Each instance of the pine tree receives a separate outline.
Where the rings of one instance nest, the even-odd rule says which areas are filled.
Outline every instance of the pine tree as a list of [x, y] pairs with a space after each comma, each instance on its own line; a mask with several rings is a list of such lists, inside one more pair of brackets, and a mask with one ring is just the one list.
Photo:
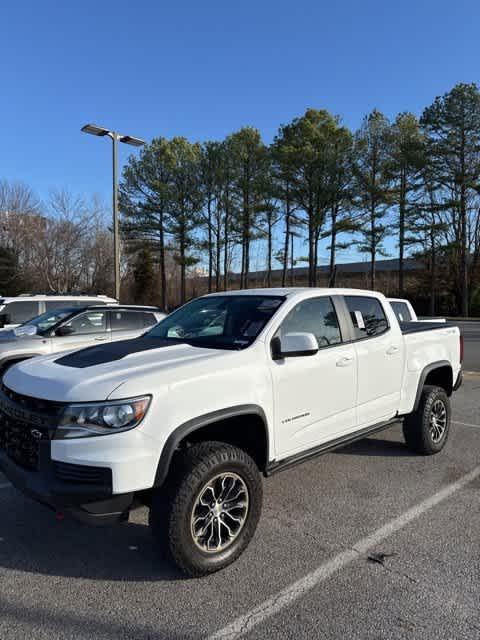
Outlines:
[[387, 176], [387, 166], [389, 158], [389, 124], [385, 116], [375, 109], [365, 118], [361, 127], [355, 137], [355, 161], [354, 165], [355, 183], [355, 194], [356, 204], [361, 213], [363, 218], [360, 230], [362, 240], [359, 244], [359, 251], [370, 254], [370, 287], [374, 291], [376, 283], [376, 259], [378, 255], [385, 255], [383, 242], [387, 234], [387, 229], [385, 221], [389, 200], [389, 180]]

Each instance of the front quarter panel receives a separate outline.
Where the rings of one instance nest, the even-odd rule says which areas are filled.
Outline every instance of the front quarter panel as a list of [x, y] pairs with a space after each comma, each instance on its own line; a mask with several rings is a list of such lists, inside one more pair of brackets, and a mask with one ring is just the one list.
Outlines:
[[272, 460], [275, 455], [273, 432], [273, 406], [271, 377], [265, 362], [265, 353], [264, 346], [260, 341], [244, 351], [224, 352], [217, 357], [179, 367], [152, 375], [138, 376], [122, 384], [110, 395], [108, 399], [118, 399], [150, 394], [152, 398], [148, 413], [143, 422], [138, 428], [151, 442], [156, 454], [155, 475], [161, 453], [170, 435], [186, 423], [211, 413], [248, 405], [255, 405], [265, 414], [269, 441], [269, 456]]

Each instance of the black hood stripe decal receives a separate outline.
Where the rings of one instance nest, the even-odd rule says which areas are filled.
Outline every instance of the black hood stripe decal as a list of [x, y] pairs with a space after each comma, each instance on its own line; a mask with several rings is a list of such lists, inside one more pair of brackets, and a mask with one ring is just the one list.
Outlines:
[[140, 337], [134, 339], [111, 342], [111, 343], [88, 347], [56, 359], [54, 362], [62, 366], [77, 368], [86, 368], [119, 360], [129, 355], [136, 353], [175, 345], [182, 342], [179, 342], [157, 338]]

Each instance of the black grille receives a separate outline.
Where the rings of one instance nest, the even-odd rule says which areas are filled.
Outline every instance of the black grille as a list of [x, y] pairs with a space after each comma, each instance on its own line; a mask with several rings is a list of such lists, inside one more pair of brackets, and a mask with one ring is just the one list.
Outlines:
[[45, 429], [33, 428], [27, 424], [15, 421], [8, 418], [4, 415], [0, 413], [0, 451], [4, 451], [14, 462], [27, 469], [32, 470], [37, 470], [39, 462], [39, 450], [41, 440], [48, 439], [48, 433]]
[[56, 461], [54, 461], [53, 464], [55, 476], [61, 481], [82, 484], [106, 484], [111, 483], [111, 470], [108, 468], [79, 465]]
[[0, 391], [20, 408], [30, 411], [53, 416], [54, 415], [58, 415], [64, 406], [63, 404], [46, 400], [36, 398], [14, 392], [3, 384], [1, 384]]

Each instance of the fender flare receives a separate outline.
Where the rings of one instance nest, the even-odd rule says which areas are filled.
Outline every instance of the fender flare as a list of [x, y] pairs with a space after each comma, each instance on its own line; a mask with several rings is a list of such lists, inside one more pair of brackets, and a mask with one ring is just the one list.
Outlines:
[[261, 417], [264, 428], [266, 443], [267, 443], [266, 460], [268, 465], [270, 444], [267, 420], [264, 410], [258, 405], [252, 404], [239, 405], [214, 411], [192, 419], [178, 426], [169, 436], [163, 447], [158, 464], [155, 478], [154, 487], [160, 487], [164, 482], [168, 474], [174, 453], [183, 439], [190, 434], [204, 427], [229, 418], [250, 415], [255, 415]]
[[452, 385], [454, 384], [453, 377], [453, 370], [452, 366], [450, 362], [445, 360], [441, 360], [430, 364], [425, 367], [421, 372], [418, 384], [417, 389], [413, 411], [417, 410], [419, 405], [426, 378], [427, 378], [428, 374], [435, 370], [440, 368], [447, 367], [451, 369], [452, 373]]

